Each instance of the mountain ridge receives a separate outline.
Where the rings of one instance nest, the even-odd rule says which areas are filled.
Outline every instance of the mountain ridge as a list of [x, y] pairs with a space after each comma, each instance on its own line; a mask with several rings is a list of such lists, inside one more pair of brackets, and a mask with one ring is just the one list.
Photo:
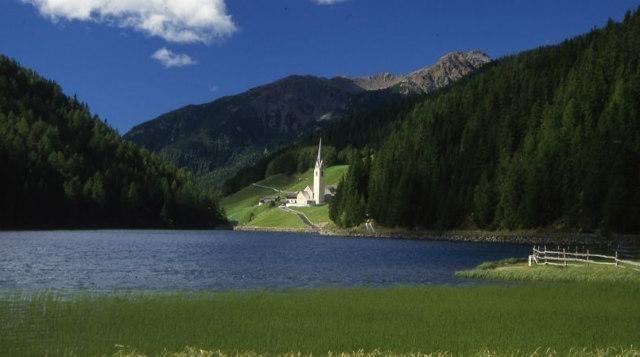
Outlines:
[[404, 94], [415, 93], [428, 93], [440, 87], [443, 87], [462, 77], [472, 71], [491, 61], [490, 57], [485, 53], [479, 50], [474, 50], [467, 52], [457, 51], [448, 53], [442, 56], [435, 64], [423, 67], [403, 75], [398, 75], [386, 72], [363, 77], [343, 77], [350, 79], [357, 85], [366, 90], [380, 90], [394, 87], [399, 90]]
[[[363, 88], [363, 81], [340, 76], [329, 78], [307, 75], [291, 75], [273, 82], [252, 88], [236, 95], [226, 96], [204, 104], [185, 106], [138, 125], [125, 134], [124, 138], [157, 153], [179, 166], [185, 166], [202, 175], [208, 176], [210, 183], [217, 184], [241, 167], [254, 163], [265, 153], [290, 144], [305, 135], [321, 128], [329, 122], [357, 112], [365, 112], [397, 101], [404, 97], [426, 93], [445, 86], [461, 78], [489, 62], [489, 57], [478, 51], [456, 52], [443, 56], [435, 65], [424, 67], [411, 73], [411, 79], [404, 78], [391, 86], [373, 90]], [[424, 74], [420, 78], [416, 73]]]

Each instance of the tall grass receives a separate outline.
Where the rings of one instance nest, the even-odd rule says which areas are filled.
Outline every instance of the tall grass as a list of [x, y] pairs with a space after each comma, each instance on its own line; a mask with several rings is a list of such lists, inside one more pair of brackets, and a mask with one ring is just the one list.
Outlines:
[[[382, 351], [380, 350], [368, 351], [359, 350], [350, 352], [329, 352], [325, 355], [329, 357], [453, 357], [458, 355], [451, 352], [445, 351], [441, 351], [426, 353], [417, 352], [401, 353], [396, 353], [392, 351]], [[200, 349], [191, 347], [187, 347], [183, 351], [175, 352], [164, 352], [159, 355], [165, 357], [264, 357], [273, 356], [267, 353], [258, 353], [251, 351], [247, 351], [228, 353], [218, 350], [213, 351]], [[607, 357], [611, 356], [624, 357], [637, 357], [640, 353], [640, 349], [632, 347], [628, 348], [583, 349], [575, 349], [568, 352], [565, 356], [572, 357]], [[550, 349], [538, 349], [534, 351], [514, 351], [504, 354], [489, 350], [482, 350], [472, 353], [466, 353], [465, 355], [471, 357], [489, 357], [498, 356], [521, 357], [538, 357], [545, 356], [554, 357], [558, 355], [557, 351]], [[114, 357], [142, 357], [146, 355], [134, 350], [126, 349], [124, 346], [114, 354]], [[292, 351], [278, 356], [291, 357], [313, 357], [313, 354], [308, 354]]]
[[295, 351], [304, 354], [325, 354], [329, 352], [374, 351], [390, 351], [397, 353], [448, 351], [452, 353], [475, 353], [486, 350], [501, 353], [550, 349], [566, 355], [571, 349], [626, 348], [640, 344], [640, 284], [579, 284], [462, 287], [402, 287], [390, 289], [307, 290], [252, 292], [151, 294], [130, 294], [103, 296], [79, 295], [64, 297], [48, 293], [29, 295], [11, 294], [0, 297], [0, 352], [7, 355], [102, 355], [115, 353], [120, 345], [147, 355], [184, 351], [187, 346], [229, 354], [239, 351], [280, 354]]

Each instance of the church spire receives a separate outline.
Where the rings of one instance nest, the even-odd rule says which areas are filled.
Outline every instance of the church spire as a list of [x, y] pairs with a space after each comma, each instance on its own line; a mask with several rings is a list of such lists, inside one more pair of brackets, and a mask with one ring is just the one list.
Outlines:
[[320, 138], [318, 149], [318, 154], [315, 166], [314, 173], [313, 199], [316, 205], [324, 204], [325, 189], [324, 178], [324, 165], [322, 157], [322, 142]]
[[320, 138], [318, 150], [318, 154], [316, 162], [316, 165], [320, 165], [322, 160], [321, 154], [322, 146], [322, 139]]

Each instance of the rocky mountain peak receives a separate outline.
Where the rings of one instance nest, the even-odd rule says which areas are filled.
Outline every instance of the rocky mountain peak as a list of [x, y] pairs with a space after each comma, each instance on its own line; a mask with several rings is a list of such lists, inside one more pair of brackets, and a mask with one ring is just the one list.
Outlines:
[[358, 86], [366, 90], [378, 90], [390, 88], [395, 88], [404, 94], [412, 94], [427, 93], [447, 85], [476, 70], [492, 60], [484, 52], [477, 50], [466, 52], [451, 52], [444, 55], [433, 65], [422, 68], [405, 75], [397, 75], [386, 73], [351, 79]]

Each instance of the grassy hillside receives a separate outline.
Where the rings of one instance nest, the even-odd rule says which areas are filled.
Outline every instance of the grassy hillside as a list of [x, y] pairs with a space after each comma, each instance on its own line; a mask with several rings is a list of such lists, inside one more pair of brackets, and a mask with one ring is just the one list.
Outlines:
[[303, 229], [308, 228], [297, 215], [282, 210], [276, 207], [277, 208], [268, 208], [254, 217], [254, 219], [247, 223], [247, 225], [254, 227], [276, 228], [289, 229]]
[[319, 226], [325, 227], [329, 226], [329, 227], [333, 226], [333, 221], [332, 223], [328, 215], [328, 211], [329, 205], [323, 205], [321, 206], [305, 207], [295, 208], [295, 210], [300, 212], [304, 214], [310, 221]]
[[[296, 192], [313, 185], [312, 169], [303, 173], [290, 176], [280, 174], [272, 176], [247, 187], [223, 199], [221, 205], [225, 210], [229, 219], [237, 222], [241, 225], [270, 228], [305, 228], [306, 226], [296, 214], [283, 211], [277, 207], [257, 206], [259, 199], [266, 196], [284, 196], [289, 192]], [[304, 213], [314, 225], [330, 224], [327, 205], [322, 206], [305, 208], [295, 208], [296, 211]], [[326, 185], [336, 185], [347, 170], [349, 166], [343, 165], [328, 167], [325, 171]]]

